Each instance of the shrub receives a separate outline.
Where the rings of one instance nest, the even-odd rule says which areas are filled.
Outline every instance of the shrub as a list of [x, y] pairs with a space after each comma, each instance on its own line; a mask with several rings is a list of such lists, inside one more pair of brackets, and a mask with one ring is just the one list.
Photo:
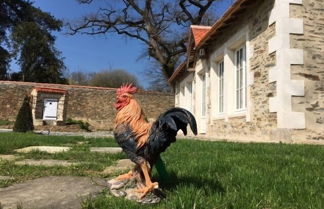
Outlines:
[[[10, 125], [14, 124], [14, 122], [7, 120], [0, 120], [0, 126], [6, 125]], [[0, 209], [1, 209], [1, 208], [0, 207]]]
[[29, 102], [29, 98], [30, 97], [26, 96], [16, 118], [16, 120], [14, 124], [13, 131], [18, 132], [25, 132], [34, 130], [32, 114], [31, 109]]
[[66, 122], [67, 125], [78, 124], [80, 128], [89, 132], [91, 132], [90, 128], [90, 124], [88, 122], [84, 122], [80, 120], [74, 120], [70, 118], [68, 118]]

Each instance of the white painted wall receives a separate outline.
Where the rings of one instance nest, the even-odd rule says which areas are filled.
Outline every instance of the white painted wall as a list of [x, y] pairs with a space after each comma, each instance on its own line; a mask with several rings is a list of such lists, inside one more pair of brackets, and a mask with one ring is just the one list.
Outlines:
[[[176, 89], [175, 98], [176, 96], [175, 103], [176, 103], [175, 106], [184, 108], [190, 111], [191, 112], [193, 112], [194, 102], [193, 94], [194, 90], [193, 78], [193, 74], [194, 73], [190, 74], [181, 81], [176, 83]], [[190, 87], [191, 84], [191, 89]], [[178, 87], [178, 91], [177, 89]]]

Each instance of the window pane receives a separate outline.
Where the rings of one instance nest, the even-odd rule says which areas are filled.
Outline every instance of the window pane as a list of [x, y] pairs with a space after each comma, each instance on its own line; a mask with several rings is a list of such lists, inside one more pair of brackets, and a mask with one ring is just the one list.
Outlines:
[[238, 110], [239, 106], [239, 93], [237, 89], [236, 91], [236, 107]]
[[239, 87], [242, 88], [243, 84], [243, 71], [242, 73], [243, 70], [240, 66], [239, 75], [239, 79], [240, 77], [239, 83]]
[[243, 65], [244, 73], [244, 107], [247, 107], [247, 73], [246, 58], [246, 51], [244, 47]]
[[239, 91], [239, 108], [242, 108], [242, 92], [240, 88]]
[[239, 73], [237, 72], [239, 72], [237, 69], [236, 74], [236, 87], [238, 90], [239, 86]]
[[245, 53], [245, 47], [241, 47], [243, 48], [238, 49], [235, 54], [236, 56], [236, 64], [235, 62], [236, 68], [236, 108], [239, 109], [246, 107], [246, 80]]

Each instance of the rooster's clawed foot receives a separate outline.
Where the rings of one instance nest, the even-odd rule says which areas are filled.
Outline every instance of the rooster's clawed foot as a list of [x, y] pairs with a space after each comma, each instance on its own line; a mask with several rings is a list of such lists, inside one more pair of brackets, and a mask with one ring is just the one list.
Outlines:
[[136, 192], [141, 193], [140, 197], [141, 199], [145, 197], [149, 192], [153, 191], [153, 190], [158, 188], [158, 182], [154, 182], [150, 184], [145, 186], [145, 187], [135, 190]]
[[128, 173], [120, 175], [114, 179], [121, 181], [124, 180], [128, 180], [133, 178], [133, 173], [134, 172], [130, 171]]

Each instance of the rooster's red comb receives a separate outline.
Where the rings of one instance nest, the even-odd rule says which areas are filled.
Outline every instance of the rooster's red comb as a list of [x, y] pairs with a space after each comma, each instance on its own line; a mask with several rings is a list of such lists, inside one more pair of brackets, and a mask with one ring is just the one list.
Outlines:
[[119, 89], [118, 87], [116, 94], [118, 95], [121, 95], [125, 93], [134, 94], [136, 93], [138, 89], [136, 89], [138, 88], [132, 85], [134, 84], [126, 84], [122, 85]]

